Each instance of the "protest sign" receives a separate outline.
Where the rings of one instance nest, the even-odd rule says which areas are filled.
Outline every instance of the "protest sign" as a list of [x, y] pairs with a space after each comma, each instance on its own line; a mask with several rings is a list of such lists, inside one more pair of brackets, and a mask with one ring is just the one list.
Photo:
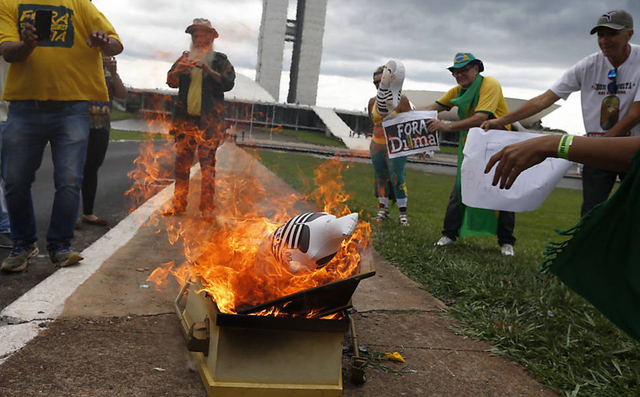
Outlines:
[[431, 133], [427, 131], [426, 122], [431, 119], [437, 119], [437, 111], [412, 111], [398, 114], [394, 117], [386, 119], [382, 124], [386, 137], [388, 154], [389, 158], [393, 158], [426, 152], [428, 151], [439, 150], [439, 142], [436, 132]]
[[497, 186], [492, 186], [492, 182], [496, 169], [495, 165], [489, 174], [485, 174], [484, 170], [490, 157], [507, 145], [544, 135], [542, 134], [496, 130], [485, 131], [479, 128], [473, 128], [469, 130], [463, 151], [464, 157], [461, 169], [461, 185], [462, 201], [465, 205], [478, 208], [516, 212], [532, 211], [538, 208], [569, 169], [573, 163], [564, 159], [548, 158], [541, 163], [522, 172], [510, 189], [501, 189]]

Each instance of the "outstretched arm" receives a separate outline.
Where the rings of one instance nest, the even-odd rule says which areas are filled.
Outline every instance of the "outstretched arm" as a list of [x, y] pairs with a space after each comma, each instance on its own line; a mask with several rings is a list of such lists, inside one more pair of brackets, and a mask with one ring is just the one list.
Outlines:
[[449, 109], [441, 105], [436, 102], [433, 103], [427, 106], [415, 108], [417, 109], [414, 110], [419, 111], [423, 111], [434, 110], [439, 112], [447, 110], [449, 110]]
[[499, 118], [485, 121], [480, 127], [485, 130], [494, 129], [503, 129], [505, 125], [516, 122], [531, 116], [547, 108], [561, 98], [550, 90], [548, 90], [542, 94], [527, 101], [517, 109]]
[[[557, 157], [558, 146], [562, 135], [549, 135], [535, 138], [507, 146], [490, 158], [485, 169], [485, 173], [489, 173], [493, 166], [497, 164], [493, 182], [494, 187], [499, 184], [500, 188], [509, 189], [523, 171], [541, 162], [549, 157]], [[568, 153], [569, 160], [595, 167], [619, 171], [628, 171], [631, 167], [630, 159], [640, 148], [640, 136], [633, 137], [603, 138], [574, 137]]]
[[449, 123], [445, 123], [440, 120], [433, 119], [427, 121], [427, 127], [429, 132], [442, 131], [446, 131], [450, 132], [457, 131], [464, 131], [474, 127], [479, 127], [489, 116], [487, 113], [479, 112], [465, 119]]

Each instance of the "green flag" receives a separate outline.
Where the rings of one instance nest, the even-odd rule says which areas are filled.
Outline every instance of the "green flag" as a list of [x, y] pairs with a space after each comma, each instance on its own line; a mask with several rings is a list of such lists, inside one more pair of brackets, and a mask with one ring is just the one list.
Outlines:
[[550, 272], [556, 275], [568, 286], [591, 303], [616, 325], [636, 340], [640, 342], [640, 244], [637, 240], [640, 226], [640, 151], [632, 159], [633, 167], [615, 193], [609, 200], [595, 207], [573, 228], [559, 233], [572, 237], [568, 240], [561, 243], [552, 243], [545, 253], [549, 258], [543, 266], [542, 273]]
[[[484, 209], [480, 209], [466, 206], [462, 203], [461, 184], [461, 167], [463, 159], [463, 150], [468, 130], [459, 132], [458, 160], [457, 165], [456, 184], [458, 203], [460, 209], [463, 215], [463, 220], [459, 234], [460, 238], [469, 237], [496, 235], [497, 231], [498, 215], [498, 211]], [[471, 85], [467, 88], [462, 88], [459, 94], [451, 100], [451, 104], [458, 107], [458, 115], [461, 120], [468, 118], [469, 110], [476, 107], [478, 102], [480, 88], [484, 77], [478, 74]]]

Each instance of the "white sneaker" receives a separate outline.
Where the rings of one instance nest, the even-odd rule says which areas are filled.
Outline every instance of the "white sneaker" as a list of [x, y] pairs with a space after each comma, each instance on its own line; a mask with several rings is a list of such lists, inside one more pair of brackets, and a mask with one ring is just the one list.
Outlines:
[[450, 238], [446, 236], [443, 236], [433, 245], [438, 246], [444, 246], [448, 245], [453, 244], [456, 242]]
[[405, 226], [410, 226], [407, 213], [406, 212], [404, 213], [400, 213], [399, 216], [399, 221], [400, 225]]
[[509, 244], [503, 244], [501, 247], [501, 251], [502, 255], [509, 256], [514, 256], [515, 254], [514, 248], [513, 245]]
[[385, 208], [381, 208], [378, 213], [376, 217], [373, 218], [373, 220], [378, 221], [384, 221], [390, 219], [389, 209]]

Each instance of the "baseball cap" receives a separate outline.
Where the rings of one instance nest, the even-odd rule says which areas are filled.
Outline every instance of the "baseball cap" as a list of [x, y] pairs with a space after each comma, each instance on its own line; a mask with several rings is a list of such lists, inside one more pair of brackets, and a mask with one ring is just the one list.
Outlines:
[[449, 67], [448, 70], [451, 71], [465, 66], [468, 64], [473, 63], [478, 64], [479, 68], [479, 72], [484, 71], [484, 66], [481, 60], [477, 59], [470, 53], [457, 53], [454, 57], [454, 62], [453, 66]]
[[610, 28], [616, 30], [620, 30], [625, 28], [629, 29], [633, 29], [633, 19], [631, 15], [627, 12], [623, 10], [612, 10], [600, 16], [597, 21], [596, 25], [590, 32], [591, 36], [598, 31], [596, 30], [600, 27], [605, 27]]

